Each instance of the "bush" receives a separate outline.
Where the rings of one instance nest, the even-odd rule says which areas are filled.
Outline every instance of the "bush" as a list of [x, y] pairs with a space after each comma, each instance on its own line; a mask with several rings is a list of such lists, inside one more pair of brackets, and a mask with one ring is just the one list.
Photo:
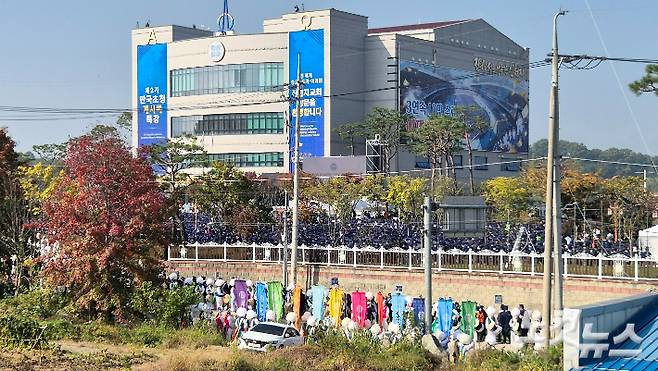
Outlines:
[[43, 329], [37, 321], [27, 317], [9, 314], [0, 318], [0, 344], [5, 347], [12, 348], [20, 347], [41, 348], [45, 347], [48, 343]]
[[0, 301], [0, 311], [12, 313], [22, 316], [33, 318], [44, 319], [51, 317], [66, 306], [69, 300], [66, 293], [49, 289], [34, 289], [27, 293], [21, 294], [15, 297], [8, 298]]
[[130, 303], [132, 311], [139, 317], [157, 325], [178, 328], [183, 318], [188, 317], [189, 307], [199, 302], [200, 298], [193, 287], [176, 287], [171, 289], [154, 286], [153, 282], [144, 282], [132, 295]]

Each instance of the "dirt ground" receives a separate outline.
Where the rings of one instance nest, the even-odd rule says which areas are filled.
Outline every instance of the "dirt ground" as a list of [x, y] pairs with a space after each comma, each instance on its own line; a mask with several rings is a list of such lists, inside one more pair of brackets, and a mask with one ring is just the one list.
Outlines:
[[231, 349], [214, 346], [196, 350], [186, 349], [171, 349], [147, 348], [125, 345], [100, 344], [88, 342], [61, 341], [54, 344], [52, 349], [42, 350], [17, 350], [0, 352], [0, 370], [63, 370], [82, 370], [86, 371], [97, 370], [124, 370], [128, 369], [146, 371], [181, 369], [185, 369], [184, 365], [189, 364], [189, 360], [207, 360], [212, 363], [226, 361], [230, 355]]

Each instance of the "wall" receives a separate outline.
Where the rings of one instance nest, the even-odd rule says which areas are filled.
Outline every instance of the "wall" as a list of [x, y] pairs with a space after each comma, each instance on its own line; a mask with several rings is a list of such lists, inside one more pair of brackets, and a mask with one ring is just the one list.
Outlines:
[[[494, 295], [502, 295], [504, 302], [510, 305], [525, 304], [528, 309], [541, 309], [542, 287], [542, 275], [531, 276], [525, 275], [446, 272], [440, 272], [433, 275], [433, 293], [434, 299], [442, 296], [451, 297], [458, 300], [469, 299], [488, 305], [494, 303]], [[348, 290], [356, 290], [392, 292], [396, 283], [402, 284], [406, 293], [413, 295], [423, 295], [423, 273], [416, 271], [410, 271], [406, 268], [390, 269], [347, 268], [305, 265], [299, 268], [298, 278], [306, 287], [317, 283], [327, 285], [331, 277], [338, 277], [341, 285]], [[571, 307], [644, 293], [655, 286], [646, 282], [637, 282], [568, 278], [564, 282], [564, 293], [565, 307]], [[235, 277], [256, 280], [282, 280], [282, 266], [276, 263], [188, 262], [169, 262], [169, 271], [177, 271], [184, 276], [194, 275], [213, 276], [228, 278]]]

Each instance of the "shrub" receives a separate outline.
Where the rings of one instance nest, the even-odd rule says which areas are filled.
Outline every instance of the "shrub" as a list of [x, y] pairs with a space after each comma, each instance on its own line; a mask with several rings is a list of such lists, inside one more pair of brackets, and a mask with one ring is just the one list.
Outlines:
[[190, 306], [196, 304], [200, 299], [199, 295], [195, 292], [193, 287], [176, 287], [171, 289], [159, 287], [155, 287], [152, 282], [145, 282], [138, 288], [137, 288], [131, 298], [130, 304], [133, 311], [137, 316], [158, 325], [166, 326], [175, 328], [179, 327], [182, 319], [188, 316]]
[[14, 297], [5, 299], [0, 301], [0, 311], [12, 313], [22, 316], [33, 318], [45, 319], [52, 316], [65, 307], [68, 302], [68, 296], [65, 292], [48, 289], [35, 289], [31, 291]]
[[0, 344], [6, 347], [12, 348], [19, 347], [42, 348], [48, 345], [43, 329], [36, 320], [23, 316], [9, 314], [0, 318]]

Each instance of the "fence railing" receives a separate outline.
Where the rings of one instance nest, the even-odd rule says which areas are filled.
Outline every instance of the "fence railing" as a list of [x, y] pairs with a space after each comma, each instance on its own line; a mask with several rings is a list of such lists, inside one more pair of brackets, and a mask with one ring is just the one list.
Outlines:
[[[297, 250], [298, 263], [302, 265], [308, 264], [345, 267], [357, 267], [416, 270], [423, 269], [424, 259], [422, 250], [404, 249], [388, 249], [308, 246], [301, 245]], [[533, 253], [480, 252], [455, 250], [443, 251], [432, 251], [432, 268], [437, 271], [479, 272], [505, 274], [542, 275], [544, 270], [544, 255]], [[573, 256], [563, 255], [563, 273], [565, 277], [582, 277], [602, 279], [638, 280], [658, 280], [658, 261], [636, 257]], [[177, 246], [168, 246], [168, 261], [190, 262], [199, 261], [269, 263], [282, 263], [284, 245], [232, 244], [189, 244]]]

